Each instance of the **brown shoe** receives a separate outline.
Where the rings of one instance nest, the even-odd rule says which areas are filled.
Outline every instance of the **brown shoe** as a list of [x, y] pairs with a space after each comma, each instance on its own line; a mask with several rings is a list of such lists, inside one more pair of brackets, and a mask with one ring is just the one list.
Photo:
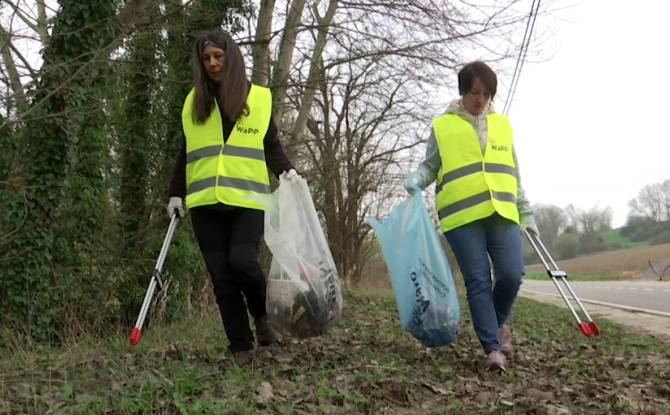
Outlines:
[[255, 319], [256, 331], [257, 331], [258, 343], [262, 346], [269, 346], [273, 344], [276, 340], [276, 334], [274, 330], [271, 326], [269, 318], [266, 313], [266, 315]]
[[501, 348], [502, 353], [509, 359], [513, 357], [515, 353], [515, 349], [511, 341], [512, 335], [510, 329], [505, 326], [501, 326], [499, 332]]
[[233, 354], [234, 360], [238, 367], [243, 368], [250, 365], [253, 361], [253, 350], [250, 350], [246, 351], [242, 351], [234, 353]]
[[506, 358], [504, 354], [499, 350], [495, 350], [488, 354], [486, 363], [485, 364], [485, 370], [490, 371], [506, 371]]

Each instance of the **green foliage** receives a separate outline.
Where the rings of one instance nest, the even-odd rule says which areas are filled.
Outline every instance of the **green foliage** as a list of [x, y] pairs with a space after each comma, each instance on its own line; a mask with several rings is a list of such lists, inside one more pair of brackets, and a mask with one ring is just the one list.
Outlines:
[[580, 234], [579, 237], [581, 248], [579, 252], [583, 254], [606, 251], [608, 248], [608, 246], [603, 239], [598, 233], [591, 232], [591, 233]]
[[608, 245], [610, 250], [627, 249], [645, 246], [649, 245], [647, 241], [641, 242], [634, 242], [628, 237], [621, 234], [623, 227], [618, 229], [614, 229], [604, 232], [600, 234], [603, 239]]
[[562, 260], [572, 258], [578, 255], [581, 251], [581, 244], [579, 235], [575, 234], [565, 233], [557, 238], [552, 246], [552, 251], [556, 257], [556, 259]]
[[[143, 299], [149, 279], [157, 257], [162, 245], [167, 227], [167, 219], [162, 223], [166, 226], [157, 227], [142, 239], [143, 243], [137, 246], [134, 255], [125, 254], [114, 269], [111, 278], [114, 282], [113, 293], [116, 300], [108, 315], [112, 322], [119, 322], [126, 326], [133, 324]], [[165, 294], [169, 299], [160, 317], [163, 321], [168, 322], [178, 320], [180, 316], [188, 315], [190, 308], [190, 296], [193, 288], [202, 285], [203, 272], [204, 268], [200, 252], [194, 242], [192, 230], [189, 221], [184, 220], [173, 237], [163, 271], [163, 278], [168, 285]]]
[[535, 219], [536, 223], [541, 234], [543, 241], [547, 246], [551, 246], [560, 233], [565, 227], [567, 223], [567, 216], [561, 206], [538, 204], [533, 206]]
[[629, 217], [625, 226], [621, 228], [620, 234], [624, 237], [628, 237], [631, 241], [638, 242], [651, 242], [652, 239], [656, 241], [663, 241], [662, 233], [670, 232], [670, 221], [658, 222], [646, 217], [632, 216]]
[[[141, 302], [147, 279], [151, 274], [151, 264], [140, 260], [149, 253], [143, 247], [156, 244], [150, 243], [159, 238], [156, 232], [127, 241], [136, 236], [149, 224], [151, 207], [147, 194], [152, 184], [150, 179], [155, 163], [152, 154], [162, 154], [155, 138], [153, 113], [155, 92], [160, 86], [160, 69], [157, 51], [161, 49], [161, 39], [158, 25], [153, 25], [144, 30], [133, 34], [126, 40], [125, 45], [127, 59], [117, 65], [117, 73], [113, 114], [116, 127], [116, 139], [114, 147], [118, 155], [113, 164], [119, 171], [118, 180], [112, 191], [111, 197], [119, 206], [116, 216], [117, 231], [120, 242], [120, 263], [124, 274], [119, 276], [115, 290], [121, 300], [118, 311], [122, 322], [129, 324], [132, 320], [137, 304]], [[161, 14], [157, 6], [153, 6], [149, 12], [149, 17], [156, 18]]]
[[649, 243], [652, 245], [658, 245], [670, 243], [670, 230], [666, 230], [665, 232], [661, 233], [654, 237], [650, 239]]
[[569, 226], [565, 228], [564, 233], [565, 234], [578, 234], [578, 231], [576, 227], [574, 226]]
[[[0, 128], [0, 182], [4, 182], [9, 179], [11, 164], [12, 166], [12, 148], [11, 141], [13, 132], [9, 126]], [[0, 114], [0, 125], [3, 125], [6, 120], [7, 119]], [[0, 228], [1, 230], [1, 223]]]
[[[242, 14], [249, 11], [246, 1], [197, 0], [185, 10], [176, 2], [153, 2], [142, 10], [142, 24], [125, 38], [116, 38], [122, 32], [116, 13], [125, 6], [118, 0], [60, 0], [49, 40], [42, 51], [44, 63], [30, 98], [29, 113], [15, 131], [7, 128], [0, 132], [2, 139], [0, 213], [0, 326], [7, 329], [1, 335], [21, 336], [40, 340], [55, 339], [70, 331], [104, 333], [116, 324], [130, 325], [135, 319], [167, 228], [165, 210], [166, 188], [182, 141], [180, 112], [183, 101], [192, 83], [191, 45], [198, 31], [223, 25], [234, 33], [242, 30]], [[178, 226], [164, 269], [169, 288], [161, 294], [160, 318], [169, 322], [187, 314], [207, 283], [202, 261], [188, 219]], [[10, 166], [15, 167], [8, 183]]]
[[[103, 283], [100, 268], [109, 262], [111, 255], [99, 241], [107, 236], [107, 181], [103, 175], [110, 150], [107, 125], [110, 123], [99, 102], [107, 98], [106, 83], [112, 72], [107, 59], [109, 52], [101, 54], [106, 58], [95, 58], [96, 53], [111, 49], [115, 27], [110, 19], [115, 16], [118, 0], [82, 3], [78, 2], [62, 3], [64, 20], [69, 21], [78, 28], [87, 27], [82, 34], [83, 38], [70, 39], [67, 46], [68, 58], [75, 59], [72, 69], [80, 72], [64, 90], [65, 104], [69, 115], [64, 133], [69, 143], [68, 154], [68, 171], [62, 185], [64, 197], [58, 208], [62, 213], [57, 224], [54, 255], [58, 265], [52, 269], [53, 280], [58, 282], [54, 288], [59, 307], [54, 313], [54, 326], [57, 330], [70, 329], [73, 321], [95, 321], [99, 320], [98, 306], [108, 301], [107, 293], [98, 289]], [[90, 55], [84, 60], [78, 60], [86, 54]]]
[[34, 338], [45, 339], [53, 332], [52, 319], [63, 296], [73, 294], [62, 289], [69, 285], [55, 275], [54, 269], [71, 267], [75, 262], [80, 264], [90, 246], [89, 239], [97, 237], [102, 226], [99, 205], [103, 179], [96, 170], [105, 144], [100, 133], [101, 119], [85, 111], [94, 111], [95, 89], [91, 89], [104, 76], [99, 62], [90, 63], [95, 53], [105, 46], [112, 32], [108, 19], [115, 14], [116, 0], [85, 1], [61, 0], [60, 10], [55, 18], [52, 34], [43, 51], [44, 63], [33, 99], [32, 115], [16, 135], [14, 155], [18, 158], [17, 183], [6, 190], [7, 197], [2, 198], [3, 225], [2, 234], [12, 233], [0, 265], [0, 278], [2, 282], [2, 311], [12, 326]]

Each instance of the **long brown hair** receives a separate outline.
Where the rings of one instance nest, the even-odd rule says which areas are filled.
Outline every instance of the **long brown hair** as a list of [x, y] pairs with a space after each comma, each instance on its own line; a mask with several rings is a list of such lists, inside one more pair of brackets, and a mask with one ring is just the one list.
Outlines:
[[[249, 109], [246, 102], [249, 87], [246, 75], [244, 61], [239, 47], [228, 33], [220, 29], [214, 29], [204, 33], [195, 41], [193, 53], [194, 65], [194, 78], [195, 92], [193, 112], [193, 120], [197, 123], [204, 123], [214, 107], [215, 97], [218, 98], [218, 103], [225, 118], [230, 122], [235, 122], [242, 115], [248, 115]], [[222, 82], [218, 83], [213, 82], [209, 77], [205, 69], [203, 61], [203, 50], [207, 43], [221, 49], [225, 52]]]

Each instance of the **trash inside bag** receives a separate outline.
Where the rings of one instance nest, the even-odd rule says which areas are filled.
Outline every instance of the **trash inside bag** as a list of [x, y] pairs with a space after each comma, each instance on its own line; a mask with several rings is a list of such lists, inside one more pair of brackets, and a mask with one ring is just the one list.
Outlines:
[[284, 336], [299, 338], [320, 336], [338, 323], [341, 318], [343, 301], [340, 282], [335, 264], [316, 212], [306, 180], [299, 177], [288, 181], [283, 173], [280, 177], [280, 187], [271, 195], [247, 195], [265, 206], [265, 224], [264, 239], [273, 256], [269, 273], [266, 298], [266, 308], [273, 327]]
[[420, 189], [397, 206], [383, 223], [375, 218], [367, 218], [380, 240], [383, 255], [389, 271], [402, 327], [428, 348], [447, 346], [457, 338], [460, 321], [460, 307], [452, 273], [445, 254], [422, 198]]
[[270, 319], [275, 329], [285, 336], [300, 338], [316, 337], [321, 335], [338, 322], [341, 315], [338, 309], [337, 295], [333, 295], [330, 300], [323, 298], [322, 291], [309, 281], [319, 277], [319, 271], [306, 267], [300, 274], [300, 281], [295, 280], [282, 273], [281, 267], [275, 266], [279, 263], [272, 261], [275, 269], [271, 269], [268, 277], [267, 298], [266, 305]]

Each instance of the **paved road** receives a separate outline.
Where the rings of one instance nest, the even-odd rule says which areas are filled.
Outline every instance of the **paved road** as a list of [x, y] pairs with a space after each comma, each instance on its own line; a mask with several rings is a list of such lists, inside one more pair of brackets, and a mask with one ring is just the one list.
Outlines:
[[[610, 303], [620, 305], [664, 312], [670, 312], [670, 283], [622, 282], [592, 282], [570, 281], [570, 285], [580, 299], [584, 299]], [[524, 280], [521, 289], [531, 291], [555, 294], [560, 294], [552, 281]], [[569, 297], [569, 293], [561, 280], [559, 283]]]

